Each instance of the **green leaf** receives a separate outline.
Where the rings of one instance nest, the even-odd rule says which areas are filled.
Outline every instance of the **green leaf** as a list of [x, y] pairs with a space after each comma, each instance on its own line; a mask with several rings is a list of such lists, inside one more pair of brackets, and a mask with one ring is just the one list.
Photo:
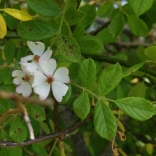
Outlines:
[[10, 128], [10, 132], [9, 133], [11, 137], [13, 140], [13, 141], [18, 142], [24, 142], [22, 141], [26, 140], [27, 134], [27, 128], [26, 127], [19, 117], [16, 117], [12, 123]]
[[94, 126], [96, 131], [101, 137], [111, 141], [115, 135], [116, 131], [116, 120], [113, 114], [108, 106], [101, 101], [98, 101], [96, 104], [94, 112]]
[[95, 36], [87, 35], [80, 38], [82, 39], [78, 41], [79, 46], [81, 51], [83, 52], [81, 53], [88, 54], [101, 54], [104, 49], [103, 43], [96, 37]]
[[90, 110], [90, 102], [88, 96], [88, 95], [84, 90], [75, 100], [73, 104], [73, 108], [76, 115], [82, 120], [86, 119], [85, 118], [88, 114]]
[[12, 40], [8, 40], [10, 41], [7, 41], [4, 47], [4, 54], [7, 62], [10, 63], [12, 62], [15, 55], [16, 50], [16, 46], [14, 42]]
[[47, 134], [49, 134], [51, 132], [49, 127], [48, 126], [45, 122], [40, 122], [40, 126], [43, 131]]
[[23, 46], [19, 48], [17, 52], [16, 59], [16, 60], [20, 62], [21, 58], [26, 56], [27, 55], [28, 55], [27, 49]]
[[4, 99], [0, 99], [0, 115], [1, 115], [11, 108], [11, 105], [9, 101]]
[[84, 16], [84, 14], [73, 7], [70, 7], [65, 13], [65, 18], [69, 25], [74, 25], [80, 22]]
[[130, 89], [129, 94], [128, 92], [128, 97], [140, 97], [144, 98], [145, 96], [146, 90], [146, 86], [144, 82], [139, 82], [141, 83], [138, 83]]
[[147, 57], [152, 60], [156, 61], [156, 46], [150, 46], [146, 48], [144, 52]]
[[145, 62], [140, 62], [142, 63], [139, 63], [127, 69], [123, 72], [123, 77], [125, 77], [133, 73], [134, 72], [135, 72], [143, 66]]
[[35, 153], [36, 154], [38, 155], [36, 156], [47, 156], [47, 154], [45, 148], [39, 144], [34, 144], [32, 145], [32, 149]]
[[42, 121], [46, 119], [46, 116], [44, 111], [42, 107], [37, 105], [31, 104], [27, 104], [29, 105], [26, 105], [27, 110], [30, 115], [36, 120], [38, 121]]
[[110, 16], [112, 12], [113, 8], [113, 3], [111, 2], [105, 2], [101, 5], [100, 6], [97, 11], [97, 16], [102, 17], [100, 18], [105, 18]]
[[152, 7], [153, 1], [154, 0], [129, 0], [130, 5], [134, 12], [135, 12], [136, 16], [139, 16], [144, 13]]
[[82, 84], [82, 85], [88, 89], [90, 89], [93, 85], [96, 75], [96, 65], [93, 60], [89, 58], [90, 59], [86, 59], [81, 63], [79, 71], [79, 77]]
[[1, 79], [3, 83], [7, 85], [12, 84], [13, 84], [12, 71], [11, 69], [7, 68], [3, 68], [0, 72], [1, 75], [0, 78], [2, 77], [2, 79]]
[[20, 24], [19, 25], [17, 29], [18, 35], [22, 38], [27, 40], [36, 41], [52, 37], [53, 36], [56, 34], [56, 30], [53, 29], [52, 26], [48, 25], [49, 24], [45, 21], [34, 20], [23, 22]]
[[140, 46], [138, 47], [136, 52], [141, 61], [147, 61], [148, 59], [149, 58], [145, 55], [144, 51], [144, 47]]
[[80, 67], [79, 63], [72, 63], [69, 68], [69, 75], [70, 79], [74, 79], [78, 76], [78, 72]]
[[84, 13], [84, 16], [81, 22], [79, 23], [81, 23], [85, 26], [83, 27], [87, 27], [90, 23], [91, 25], [91, 22], [95, 19], [96, 15], [96, 9], [94, 5], [87, 5], [89, 4], [85, 5], [78, 10]]
[[112, 65], [104, 69], [100, 75], [98, 79], [98, 85], [97, 83], [98, 91], [99, 95], [105, 95], [111, 91], [118, 85], [122, 78], [122, 71], [121, 66], [117, 63], [114, 65]]
[[137, 120], [143, 121], [148, 119], [152, 117], [155, 113], [155, 109], [153, 104], [150, 102], [142, 98], [136, 97], [130, 97], [126, 98], [120, 99], [114, 101], [117, 106], [128, 115], [133, 118]]
[[71, 62], [78, 62], [80, 61], [81, 53], [77, 43], [74, 38], [66, 36], [59, 36], [57, 40], [57, 45], [58, 45], [57, 47], [59, 52], [61, 56], [65, 58], [67, 60]]
[[147, 36], [148, 34], [148, 29], [145, 23], [140, 19], [134, 16], [129, 16], [127, 17], [128, 21], [128, 24], [133, 34], [137, 36]]
[[52, 16], [58, 15], [61, 11], [61, 9], [51, 0], [39, 0], [41, 1], [35, 0], [26, 0], [28, 5], [29, 5], [30, 8], [39, 14], [45, 16], [49, 17]]
[[[5, 149], [7, 152], [7, 155], [6, 154], [6, 153], [2, 155], [6, 156], [14, 156], [16, 155], [17, 156], [22, 156], [22, 148], [21, 147], [17, 147], [11, 148], [7, 147], [9, 148], [5, 148]], [[4, 152], [4, 151], [3, 150], [3, 152]]]
[[122, 32], [124, 25], [124, 19], [122, 15], [123, 14], [119, 12], [119, 14], [118, 12], [112, 20], [110, 24], [109, 30], [112, 35], [112, 37], [116, 37]]
[[84, 28], [83, 24], [79, 23], [76, 25], [75, 26], [75, 30], [74, 28], [73, 34], [72, 34], [75, 39], [78, 40], [82, 37], [85, 31]]
[[116, 38], [114, 37], [113, 36], [110, 32], [110, 30], [108, 29], [104, 29], [100, 31], [96, 36], [97, 38], [103, 42], [103, 44], [105, 44], [115, 42]]

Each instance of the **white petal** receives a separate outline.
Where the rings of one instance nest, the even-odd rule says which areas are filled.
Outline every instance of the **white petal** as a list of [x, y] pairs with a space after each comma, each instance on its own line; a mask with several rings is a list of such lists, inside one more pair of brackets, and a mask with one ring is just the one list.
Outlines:
[[51, 51], [49, 46], [48, 48], [40, 58], [43, 59], [50, 59], [50, 58], [52, 54], [52, 49]]
[[40, 57], [43, 53], [45, 48], [45, 45], [41, 42], [37, 42], [27, 41], [27, 44], [30, 49], [33, 53], [35, 55], [39, 55]]
[[41, 69], [45, 75], [49, 76], [53, 75], [54, 72], [56, 68], [56, 60], [52, 59], [49, 59], [45, 60], [41, 59], [39, 60], [39, 64], [41, 68]]
[[37, 71], [35, 72], [34, 73], [34, 81], [32, 85], [32, 87], [35, 87], [41, 84], [46, 81], [46, 76], [41, 73], [42, 72]]
[[13, 83], [17, 85], [21, 84], [22, 80], [23, 79], [18, 78], [14, 78], [13, 81]]
[[24, 98], [25, 96], [25, 98], [29, 96], [30, 96], [31, 92], [32, 94], [32, 89], [30, 84], [26, 82], [22, 82], [16, 89], [16, 92], [23, 95]]
[[69, 83], [70, 81], [68, 74], [69, 74], [69, 70], [65, 67], [61, 67], [59, 68], [55, 71], [55, 72], [53, 76], [55, 81], [58, 81], [64, 83]]
[[33, 60], [34, 56], [35, 55], [28, 55], [28, 56], [21, 58], [20, 62], [24, 63], [28, 63], [26, 62]]
[[63, 97], [67, 92], [69, 87], [66, 85], [62, 83], [55, 81], [52, 83], [52, 91], [55, 98], [58, 102], [61, 102]]
[[28, 63], [19, 63], [24, 66], [26, 71], [27, 72], [31, 74], [33, 74], [37, 69], [37, 63], [33, 61], [34, 62]]
[[20, 70], [14, 70], [12, 73], [12, 77], [18, 77], [22, 78], [24, 76], [24, 72]]
[[34, 92], [39, 95], [40, 100], [43, 100], [47, 98], [49, 94], [50, 90], [50, 84], [49, 84], [46, 82], [43, 83], [39, 85], [34, 88]]

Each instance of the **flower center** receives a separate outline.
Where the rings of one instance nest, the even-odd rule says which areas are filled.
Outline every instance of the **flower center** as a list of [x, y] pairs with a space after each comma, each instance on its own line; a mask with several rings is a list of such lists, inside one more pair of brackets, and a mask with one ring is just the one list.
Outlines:
[[46, 82], [49, 84], [53, 84], [51, 83], [55, 80], [54, 79], [52, 76], [48, 76]]
[[39, 61], [40, 57], [41, 56], [35, 55], [34, 57], [34, 61], [37, 62]]
[[25, 82], [29, 82], [30, 81], [30, 77], [28, 75], [24, 75], [26, 76], [22, 77], [22, 80]]

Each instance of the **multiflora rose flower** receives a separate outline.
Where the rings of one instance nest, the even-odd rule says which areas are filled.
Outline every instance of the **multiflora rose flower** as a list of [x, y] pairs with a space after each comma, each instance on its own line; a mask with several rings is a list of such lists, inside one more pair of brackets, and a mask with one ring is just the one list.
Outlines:
[[38, 97], [42, 100], [46, 99], [48, 96], [50, 91], [50, 87], [51, 87], [53, 94], [54, 98], [59, 102], [61, 102], [63, 97], [67, 93], [68, 89], [68, 86], [64, 83], [68, 83], [70, 82], [69, 75], [68, 77], [69, 72], [67, 68], [65, 67], [61, 67], [57, 69], [56, 68], [56, 61], [53, 59], [49, 59], [47, 60], [40, 60], [39, 63], [40, 67], [42, 71], [43, 72], [37, 71], [35, 71], [34, 74], [34, 81], [32, 85], [33, 88], [34, 86], [34, 92], [40, 96]]
[[30, 74], [26, 72], [25, 68], [21, 65], [22, 70], [14, 70], [12, 73], [13, 79], [14, 77], [13, 83], [19, 86], [16, 87], [16, 92], [23, 95], [23, 97], [27, 97], [30, 96], [31, 92], [32, 94], [32, 87], [33, 79], [34, 79], [33, 75], [30, 75]]
[[28, 72], [32, 73], [36, 70], [40, 70], [39, 66], [38, 65], [39, 60], [42, 59], [50, 59], [50, 58], [52, 54], [52, 50], [50, 50], [49, 46], [45, 52], [44, 53], [45, 47], [44, 43], [40, 42], [37, 42], [27, 41], [27, 44], [31, 51], [32, 51], [33, 55], [29, 55], [25, 57], [21, 58], [21, 64], [25, 66]]

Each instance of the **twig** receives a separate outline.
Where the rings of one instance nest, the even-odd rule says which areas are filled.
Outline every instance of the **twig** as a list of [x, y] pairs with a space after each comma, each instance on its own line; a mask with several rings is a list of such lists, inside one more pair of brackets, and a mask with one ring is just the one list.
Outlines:
[[0, 142], [0, 146], [1, 148], [4, 147], [14, 147], [25, 146], [39, 142], [44, 141], [49, 139], [53, 139], [58, 138], [62, 136], [65, 136], [77, 129], [81, 126], [93, 118], [92, 117], [90, 114], [85, 120], [81, 122], [82, 121], [77, 122], [73, 125], [70, 127], [58, 132], [50, 134], [40, 137], [36, 138], [33, 140], [27, 140], [21, 143], [20, 143], [5, 141]]
[[25, 98], [20, 95], [16, 94], [17, 93], [12, 93], [4, 91], [0, 91], [0, 98], [8, 99], [13, 100], [17, 99], [22, 102], [25, 102], [35, 104], [33, 103], [46, 106], [52, 106], [54, 102], [53, 99], [47, 99], [42, 101], [38, 99], [33, 97]]

